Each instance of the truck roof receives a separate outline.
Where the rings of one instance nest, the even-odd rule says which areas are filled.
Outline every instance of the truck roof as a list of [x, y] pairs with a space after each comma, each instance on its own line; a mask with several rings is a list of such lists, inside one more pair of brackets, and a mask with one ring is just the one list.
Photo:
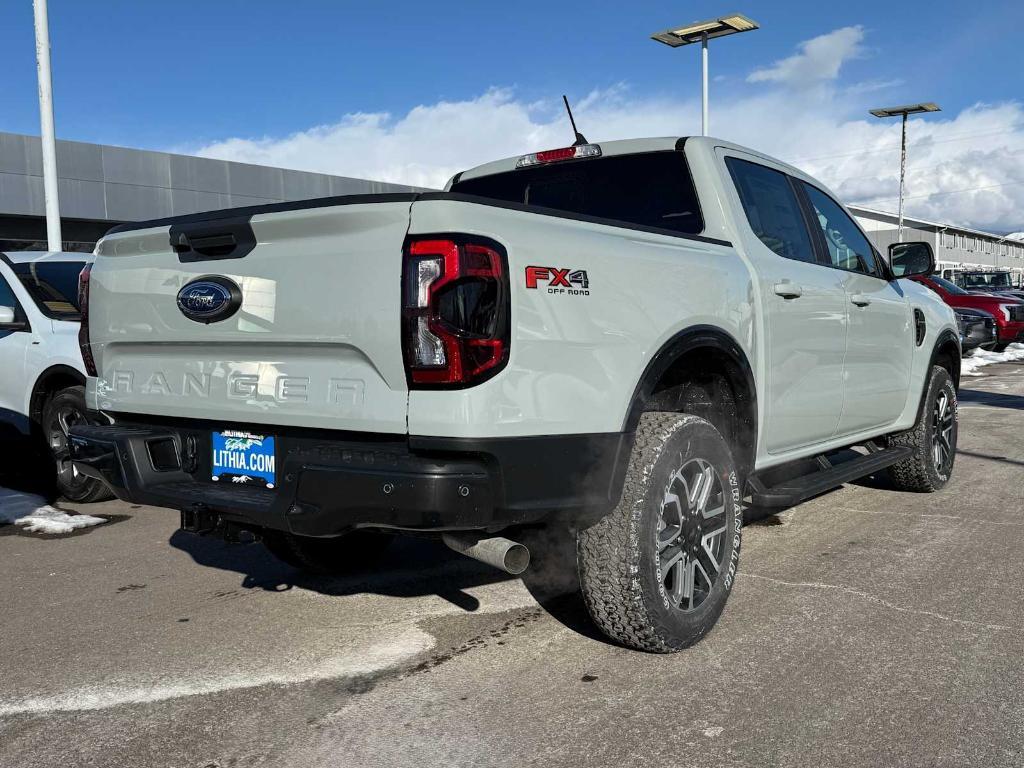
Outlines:
[[[700, 137], [672, 136], [593, 142], [589, 142], [601, 146], [601, 157], [629, 154], [661, 151], [680, 150], [685, 146], [695, 146], [709, 152], [718, 147], [733, 149], [761, 158], [785, 167], [790, 174], [820, 185], [801, 170], [759, 151], [738, 144], [714, 137]], [[456, 174], [444, 187], [448, 191], [455, 182], [515, 170], [517, 161], [524, 155], [517, 155], [479, 165]]]

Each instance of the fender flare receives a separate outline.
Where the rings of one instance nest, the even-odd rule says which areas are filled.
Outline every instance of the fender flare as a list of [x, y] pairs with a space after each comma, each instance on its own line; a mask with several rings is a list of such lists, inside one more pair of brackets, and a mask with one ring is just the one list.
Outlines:
[[67, 364], [55, 364], [45, 369], [37, 376], [30, 393], [28, 415], [34, 421], [41, 421], [43, 404], [40, 398], [40, 394], [47, 389], [46, 385], [50, 380], [59, 376], [75, 380], [81, 385], [86, 385], [86, 378], [82, 372]]
[[951, 343], [957, 348], [957, 354], [954, 358], [955, 371], [952, 376], [955, 389], [959, 391], [960, 379], [960, 347], [959, 336], [947, 327], [938, 336], [932, 348], [927, 368], [925, 372], [915, 423], [920, 420], [924, 407], [930, 381], [931, 370], [935, 366], [941, 348]]
[[709, 325], [695, 325], [678, 332], [669, 339], [649, 361], [634, 390], [623, 424], [623, 431], [630, 433], [635, 431], [646, 404], [649, 400], [657, 383], [669, 368], [684, 355], [695, 350], [707, 348], [722, 352], [734, 364], [738, 373], [744, 382], [747, 397], [741, 406], [753, 412], [753, 418], [747, 426], [749, 433], [749, 460], [740, 463], [749, 465], [746, 469], [751, 472], [756, 451], [758, 424], [758, 404], [756, 384], [750, 363], [741, 346], [732, 335], [718, 327]]

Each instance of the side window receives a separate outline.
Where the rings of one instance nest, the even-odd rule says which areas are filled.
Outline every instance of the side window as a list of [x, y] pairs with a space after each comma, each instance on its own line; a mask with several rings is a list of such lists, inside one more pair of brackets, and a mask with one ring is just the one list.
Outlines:
[[738, 192], [747, 219], [755, 235], [769, 248], [781, 257], [808, 262], [815, 262], [814, 252], [799, 203], [786, 175], [770, 168], [736, 158], [728, 157], [726, 163]]
[[832, 266], [849, 271], [861, 272], [880, 277], [882, 274], [875, 259], [873, 249], [867, 239], [853, 221], [835, 201], [813, 186], [801, 182], [803, 188], [806, 192], [822, 230]]
[[16, 314], [18, 313], [19, 303], [11, 288], [2, 274], [0, 274], [0, 306], [11, 307], [15, 309]]

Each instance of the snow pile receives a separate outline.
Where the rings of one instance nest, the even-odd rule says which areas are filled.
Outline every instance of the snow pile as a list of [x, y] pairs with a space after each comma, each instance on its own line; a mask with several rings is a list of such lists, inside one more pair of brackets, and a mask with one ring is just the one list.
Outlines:
[[1024, 344], [1016, 343], [1009, 345], [1006, 350], [1000, 353], [978, 349], [969, 357], [963, 359], [961, 363], [961, 375], [980, 376], [978, 368], [995, 363], [1008, 362], [1020, 360], [1024, 360]]
[[73, 515], [46, 504], [44, 499], [32, 494], [0, 488], [0, 525], [12, 523], [23, 527], [30, 532], [49, 534], [66, 534], [78, 529], [94, 526], [106, 522], [104, 518], [78, 514]]

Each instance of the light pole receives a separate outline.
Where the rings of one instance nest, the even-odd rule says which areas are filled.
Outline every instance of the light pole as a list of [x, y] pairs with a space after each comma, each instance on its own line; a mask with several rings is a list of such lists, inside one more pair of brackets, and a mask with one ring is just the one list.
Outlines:
[[41, 128], [41, 141], [48, 247], [49, 251], [62, 251], [62, 241], [56, 161], [55, 133], [52, 100], [52, 88], [48, 26], [47, 0], [33, 0], [36, 43], [37, 69]]
[[652, 39], [674, 48], [701, 42], [702, 98], [702, 135], [707, 137], [709, 130], [708, 86], [708, 40], [715, 38], [758, 29], [760, 25], [739, 13], [669, 29], [652, 35]]
[[906, 137], [908, 114], [941, 111], [937, 104], [929, 102], [888, 108], [871, 109], [869, 113], [878, 118], [885, 118], [897, 116], [902, 116], [902, 131], [900, 176], [898, 222], [898, 242], [902, 242], [903, 231], [904, 191], [906, 159]]

